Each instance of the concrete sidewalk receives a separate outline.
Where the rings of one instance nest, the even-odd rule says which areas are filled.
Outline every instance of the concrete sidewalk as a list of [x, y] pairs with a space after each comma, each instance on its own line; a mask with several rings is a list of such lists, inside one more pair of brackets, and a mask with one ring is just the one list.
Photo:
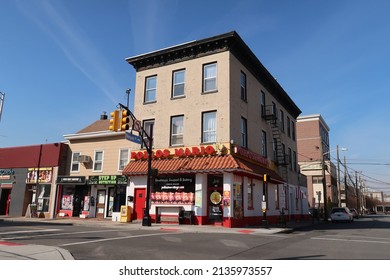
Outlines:
[[[288, 222], [285, 227], [280, 227], [273, 225], [266, 227], [229, 228], [205, 225], [199, 225], [159, 224], [153, 223], [150, 227], [144, 226], [138, 221], [127, 223], [114, 222], [110, 220], [106, 219], [86, 218], [88, 219], [70, 218], [44, 219], [38, 218], [10, 217], [0, 216], [0, 223], [3, 221], [23, 223], [35, 223], [66, 224], [77, 226], [118, 227], [131, 230], [146, 230], [169, 231], [181, 232], [202, 233], [215, 233], [246, 234], [261, 235], [268, 234], [287, 233], [291, 232], [295, 229], [315, 225], [321, 223], [317, 221], [311, 221]], [[0, 260], [74, 260], [73, 256], [67, 250], [57, 247], [37, 245], [27, 245], [8, 242], [2, 242], [0, 238]]]

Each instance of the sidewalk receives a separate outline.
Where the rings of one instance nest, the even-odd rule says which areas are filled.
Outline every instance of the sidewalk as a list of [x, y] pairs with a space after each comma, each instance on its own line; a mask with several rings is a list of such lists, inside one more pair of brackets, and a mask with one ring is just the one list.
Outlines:
[[[122, 223], [104, 219], [89, 218], [85, 219], [75, 218], [64, 218], [48, 219], [36, 218], [10, 217], [0, 216], [0, 223], [4, 221], [24, 223], [37, 223], [66, 224], [79, 226], [116, 227], [127, 228], [133, 230], [148, 230], [171, 231], [180, 232], [203, 233], [223, 233], [246, 234], [261, 235], [268, 234], [287, 233], [291, 232], [295, 229], [314, 225], [320, 223], [311, 221], [287, 222], [286, 227], [278, 227], [274, 225], [267, 227], [256, 227], [234, 228], [229, 228], [205, 225], [198, 225], [160, 224], [152, 223], [151, 227], [143, 226], [140, 222]], [[73, 256], [66, 250], [58, 247], [45, 246], [39, 245], [27, 245], [8, 242], [2, 242], [0, 238], [0, 260], [74, 260]]]

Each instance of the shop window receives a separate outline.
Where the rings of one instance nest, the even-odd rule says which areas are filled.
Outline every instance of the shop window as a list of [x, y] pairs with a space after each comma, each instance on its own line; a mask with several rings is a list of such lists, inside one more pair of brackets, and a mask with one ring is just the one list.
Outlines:
[[253, 192], [254, 186], [253, 179], [250, 179], [250, 184], [249, 182], [247, 190], [248, 200], [248, 209], [253, 209]]
[[37, 195], [38, 193], [37, 202], [37, 211], [42, 212], [49, 212], [49, 205], [50, 199], [51, 185], [38, 185], [38, 190]]

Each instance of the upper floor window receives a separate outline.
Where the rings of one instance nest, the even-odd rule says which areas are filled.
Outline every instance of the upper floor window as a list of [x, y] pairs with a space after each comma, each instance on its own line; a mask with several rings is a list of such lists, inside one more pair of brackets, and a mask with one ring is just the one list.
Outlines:
[[263, 129], [262, 133], [261, 144], [261, 154], [263, 157], [267, 157], [267, 135], [265, 131]]
[[216, 142], [216, 111], [212, 111], [214, 112], [204, 112], [202, 115], [202, 142], [205, 143], [212, 143]]
[[282, 110], [280, 110], [280, 130], [283, 132], [285, 132], [285, 126], [284, 115], [284, 111]]
[[79, 160], [80, 152], [75, 152], [72, 154], [71, 171], [72, 172], [79, 172], [80, 170], [80, 164]]
[[241, 72], [240, 77], [240, 84], [241, 98], [243, 101], [247, 101], [247, 78], [245, 73]]
[[262, 90], [261, 92], [261, 97], [260, 95], [261, 101], [260, 99], [261, 107], [261, 116], [265, 116], [266, 114], [266, 99], [265, 94]]
[[103, 151], [95, 151], [93, 166], [93, 171], [99, 172], [103, 170]]
[[183, 145], [184, 122], [184, 117], [182, 114], [181, 116], [177, 116], [171, 117], [171, 138], [170, 140], [171, 146]]
[[145, 90], [144, 101], [145, 103], [152, 102], [156, 100], [156, 92], [157, 80], [157, 76], [150, 76], [152, 77], [147, 77], [146, 80]]
[[213, 64], [208, 64], [203, 66], [203, 92], [208, 92], [217, 90], [217, 63], [211, 63]]
[[292, 140], [294, 140], [295, 142], [296, 138], [295, 125], [295, 122], [293, 121], [291, 121], [291, 125], [292, 135]]
[[[147, 135], [152, 137], [152, 141], [153, 143], [152, 126], [154, 129], [154, 124], [155, 120], [144, 120], [143, 123], [143, 128]], [[143, 134], [142, 136], [144, 141], [142, 141], [141, 147], [144, 148], [146, 148], [146, 146], [147, 145], [149, 145], [149, 140], [147, 136]], [[145, 142], [146, 144], [145, 146]]]
[[243, 117], [241, 117], [240, 131], [241, 133], [241, 146], [245, 148], [247, 148], [247, 119]]
[[290, 117], [287, 117], [287, 133], [288, 137], [291, 137], [291, 124]]
[[182, 70], [174, 71], [173, 74], [172, 96], [172, 98], [174, 98], [184, 96], [185, 77], [185, 71], [184, 69]]
[[120, 149], [119, 154], [119, 163], [118, 170], [123, 170], [128, 163], [129, 159], [129, 149]]

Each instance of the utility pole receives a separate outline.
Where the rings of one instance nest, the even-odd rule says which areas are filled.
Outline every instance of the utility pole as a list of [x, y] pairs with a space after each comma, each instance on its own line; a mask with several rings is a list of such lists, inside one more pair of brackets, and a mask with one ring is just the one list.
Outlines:
[[338, 197], [338, 207], [341, 207], [341, 185], [340, 170], [340, 166], [339, 151], [339, 147], [337, 144], [337, 173], [338, 171], [337, 179], [338, 177], [337, 181]]
[[345, 202], [345, 206], [348, 207], [348, 194], [347, 177], [347, 171], [346, 158], [344, 155], [344, 180]]

